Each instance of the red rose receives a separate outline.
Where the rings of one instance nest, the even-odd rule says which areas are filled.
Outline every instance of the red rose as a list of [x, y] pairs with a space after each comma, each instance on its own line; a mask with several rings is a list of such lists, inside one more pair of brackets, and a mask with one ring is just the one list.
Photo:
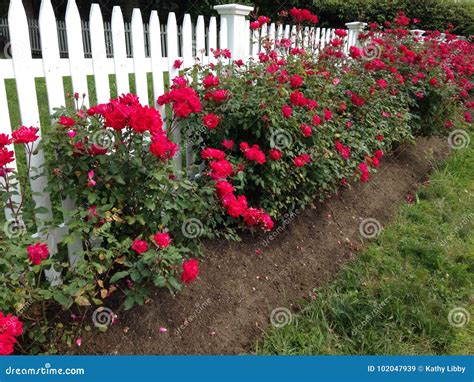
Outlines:
[[290, 94], [290, 102], [295, 106], [303, 106], [307, 105], [309, 101], [305, 98], [302, 92], [298, 91], [295, 91]]
[[165, 160], [173, 158], [178, 148], [177, 144], [172, 142], [164, 135], [154, 136], [152, 138], [152, 142], [149, 148], [150, 152], [155, 156], [163, 160]]
[[199, 265], [198, 261], [194, 259], [189, 259], [191, 260], [184, 261], [182, 266], [183, 268], [183, 272], [181, 278], [181, 279], [184, 283], [188, 284], [196, 279], [199, 274]]
[[7, 150], [7, 149], [2, 147], [1, 149], [0, 147], [0, 167], [2, 167], [9, 163], [14, 161], [14, 152], [12, 151]]
[[320, 115], [314, 115], [312, 119], [312, 124], [316, 126], [320, 125], [322, 120], [321, 119], [319, 116]]
[[324, 110], [324, 114], [325, 120], [331, 120], [332, 118], [332, 113], [329, 109], [325, 108]]
[[293, 163], [298, 167], [302, 167], [311, 161], [311, 159], [309, 155], [307, 154], [302, 154], [299, 156], [294, 158]]
[[61, 116], [58, 122], [62, 125], [66, 127], [71, 127], [75, 125], [75, 120], [69, 117], [63, 116]]
[[247, 159], [251, 161], [254, 161], [260, 164], [265, 164], [266, 160], [264, 153], [260, 150], [258, 145], [253, 145], [252, 147], [246, 150], [245, 150], [244, 154]]
[[154, 241], [158, 247], [163, 248], [165, 248], [169, 246], [171, 242], [171, 239], [169, 234], [165, 232], [159, 232], [154, 235]]
[[20, 336], [23, 332], [23, 325], [21, 321], [16, 317], [11, 314], [5, 315], [0, 310], [0, 355], [11, 355], [14, 351], [14, 344], [17, 342], [15, 337]]
[[27, 144], [33, 142], [35, 142], [39, 137], [36, 135], [39, 130], [38, 128], [21, 126], [18, 130], [12, 132], [12, 136], [15, 143], [22, 143]]
[[210, 164], [211, 170], [212, 170], [210, 174], [211, 178], [215, 180], [220, 179], [224, 179], [231, 175], [233, 173], [234, 169], [231, 163], [224, 159], [223, 160], [219, 160], [211, 162]]
[[294, 88], [300, 87], [303, 83], [303, 78], [300, 76], [296, 74], [290, 77], [290, 86]]
[[275, 161], [279, 160], [282, 156], [282, 152], [280, 150], [276, 149], [272, 149], [269, 154], [270, 159], [271, 159]]
[[207, 128], [212, 130], [213, 129], [217, 127], [220, 121], [220, 117], [212, 113], [211, 113], [202, 117], [203, 123]]
[[0, 134], [0, 148], [3, 148], [5, 146], [10, 145], [13, 141], [8, 135], [4, 134]]
[[283, 115], [285, 118], [289, 118], [291, 116], [292, 112], [292, 108], [288, 105], [286, 105], [286, 104], [282, 106], [282, 111]]
[[36, 244], [28, 246], [27, 249], [28, 254], [30, 262], [34, 265], [40, 265], [43, 260], [47, 259], [49, 255], [49, 251], [47, 247], [47, 244], [41, 243], [36, 243]]
[[218, 181], [216, 184], [216, 191], [219, 198], [221, 199], [225, 196], [233, 193], [235, 189], [234, 188], [229, 182], [225, 181]]
[[147, 242], [139, 239], [135, 239], [131, 247], [131, 249], [138, 253], [138, 254], [142, 254], [142, 253], [147, 251], [148, 250], [148, 246]]
[[381, 159], [383, 156], [384, 155], [382, 150], [376, 150], [374, 154], [374, 155], [377, 159]]
[[224, 160], [225, 158], [225, 154], [222, 150], [211, 148], [205, 148], [201, 153], [201, 158], [204, 159], [209, 159]]
[[246, 210], [248, 206], [246, 198], [244, 195], [240, 195], [240, 196], [232, 198], [231, 196], [226, 202], [227, 206], [227, 212], [230, 216], [235, 218], [241, 216]]
[[211, 74], [209, 74], [203, 79], [202, 83], [205, 88], [215, 87], [219, 85], [219, 78]]
[[93, 156], [104, 155], [108, 152], [108, 148], [104, 148], [96, 144], [92, 144], [88, 151], [89, 155]]
[[235, 141], [231, 140], [224, 139], [222, 143], [223, 147], [228, 150], [232, 150], [234, 146], [234, 142]]
[[250, 23], [250, 28], [253, 30], [259, 29], [260, 27], [260, 23], [258, 21], [254, 21]]
[[306, 124], [300, 124], [300, 129], [302, 133], [305, 137], [310, 137], [312, 134], [312, 130], [310, 126]]

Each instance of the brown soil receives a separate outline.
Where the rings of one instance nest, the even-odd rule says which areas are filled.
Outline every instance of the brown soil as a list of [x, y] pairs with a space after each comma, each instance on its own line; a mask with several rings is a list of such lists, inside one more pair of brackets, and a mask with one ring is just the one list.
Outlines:
[[[219, 241], [206, 244], [206, 257], [201, 262], [201, 275], [197, 280], [173, 298], [167, 291], [158, 290], [147, 305], [118, 313], [119, 321], [104, 334], [96, 331], [83, 338], [83, 345], [74, 352], [84, 354], [237, 354], [251, 352], [259, 336], [270, 324], [270, 314], [277, 306], [297, 310], [299, 301], [310, 296], [314, 289], [335, 278], [342, 265], [354, 257], [354, 253], [368, 240], [362, 238], [359, 232], [359, 224], [362, 219], [375, 218], [384, 226], [397, 210], [397, 206], [413, 193], [432, 168], [433, 158], [441, 160], [448, 152], [446, 139], [427, 139], [419, 138], [416, 145], [402, 146], [392, 156], [383, 158], [379, 172], [366, 184], [356, 183], [337, 197], [289, 217], [282, 226], [275, 228], [275, 239], [264, 242], [269, 236], [255, 237], [247, 236], [239, 243]], [[160, 334], [159, 327], [167, 328], [168, 332]], [[255, 253], [258, 249], [262, 250], [261, 254]]]

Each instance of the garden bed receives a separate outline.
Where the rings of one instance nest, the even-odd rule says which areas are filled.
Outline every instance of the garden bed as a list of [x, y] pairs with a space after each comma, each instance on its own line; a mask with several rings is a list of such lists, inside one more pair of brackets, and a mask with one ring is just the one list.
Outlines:
[[430, 138], [419, 138], [415, 145], [400, 146], [393, 154], [382, 159], [382, 168], [369, 183], [358, 183], [325, 203], [319, 203], [312, 209], [289, 215], [282, 225], [274, 228], [274, 240], [269, 240], [269, 234], [257, 236], [245, 235], [240, 243], [221, 241], [207, 243], [200, 276], [197, 281], [174, 297], [163, 290], [158, 290], [147, 304], [127, 312], [116, 309], [117, 322], [104, 333], [94, 330], [83, 337], [81, 346], [73, 351], [82, 354], [235, 354], [252, 352], [259, 336], [270, 324], [270, 314], [275, 308], [285, 307], [297, 312], [299, 301], [305, 298], [318, 298], [313, 290], [335, 278], [342, 265], [356, 256], [356, 252], [368, 241], [359, 234], [359, 225], [362, 219], [373, 218], [383, 225], [387, 223], [399, 204], [410, 200], [419, 183], [424, 182], [435, 160], [444, 159], [448, 150], [446, 139]]

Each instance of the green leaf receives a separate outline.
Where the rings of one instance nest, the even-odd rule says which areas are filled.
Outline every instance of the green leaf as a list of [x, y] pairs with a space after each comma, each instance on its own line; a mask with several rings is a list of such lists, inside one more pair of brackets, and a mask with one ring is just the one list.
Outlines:
[[124, 306], [123, 304], [124, 310], [128, 310], [132, 308], [134, 306], [135, 302], [135, 300], [133, 296], [127, 296], [124, 302]]
[[71, 299], [64, 295], [64, 294], [60, 292], [54, 294], [54, 300], [64, 307], [68, 307], [70, 305], [71, 301]]
[[110, 283], [114, 283], [123, 278], [129, 275], [129, 272], [127, 271], [121, 271], [116, 273], [111, 277], [110, 282]]

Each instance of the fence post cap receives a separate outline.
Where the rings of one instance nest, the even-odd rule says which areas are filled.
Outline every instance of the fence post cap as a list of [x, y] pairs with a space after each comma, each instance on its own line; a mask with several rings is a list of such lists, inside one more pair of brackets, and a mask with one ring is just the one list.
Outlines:
[[217, 11], [220, 15], [237, 15], [246, 16], [255, 9], [254, 8], [253, 6], [247, 6], [239, 4], [225, 4], [223, 5], [218, 5], [213, 7], [213, 9]]
[[367, 23], [358, 21], [354, 21], [356, 22], [351, 22], [345, 23], [346, 27], [351, 30], [358, 30], [362, 31], [367, 25]]

